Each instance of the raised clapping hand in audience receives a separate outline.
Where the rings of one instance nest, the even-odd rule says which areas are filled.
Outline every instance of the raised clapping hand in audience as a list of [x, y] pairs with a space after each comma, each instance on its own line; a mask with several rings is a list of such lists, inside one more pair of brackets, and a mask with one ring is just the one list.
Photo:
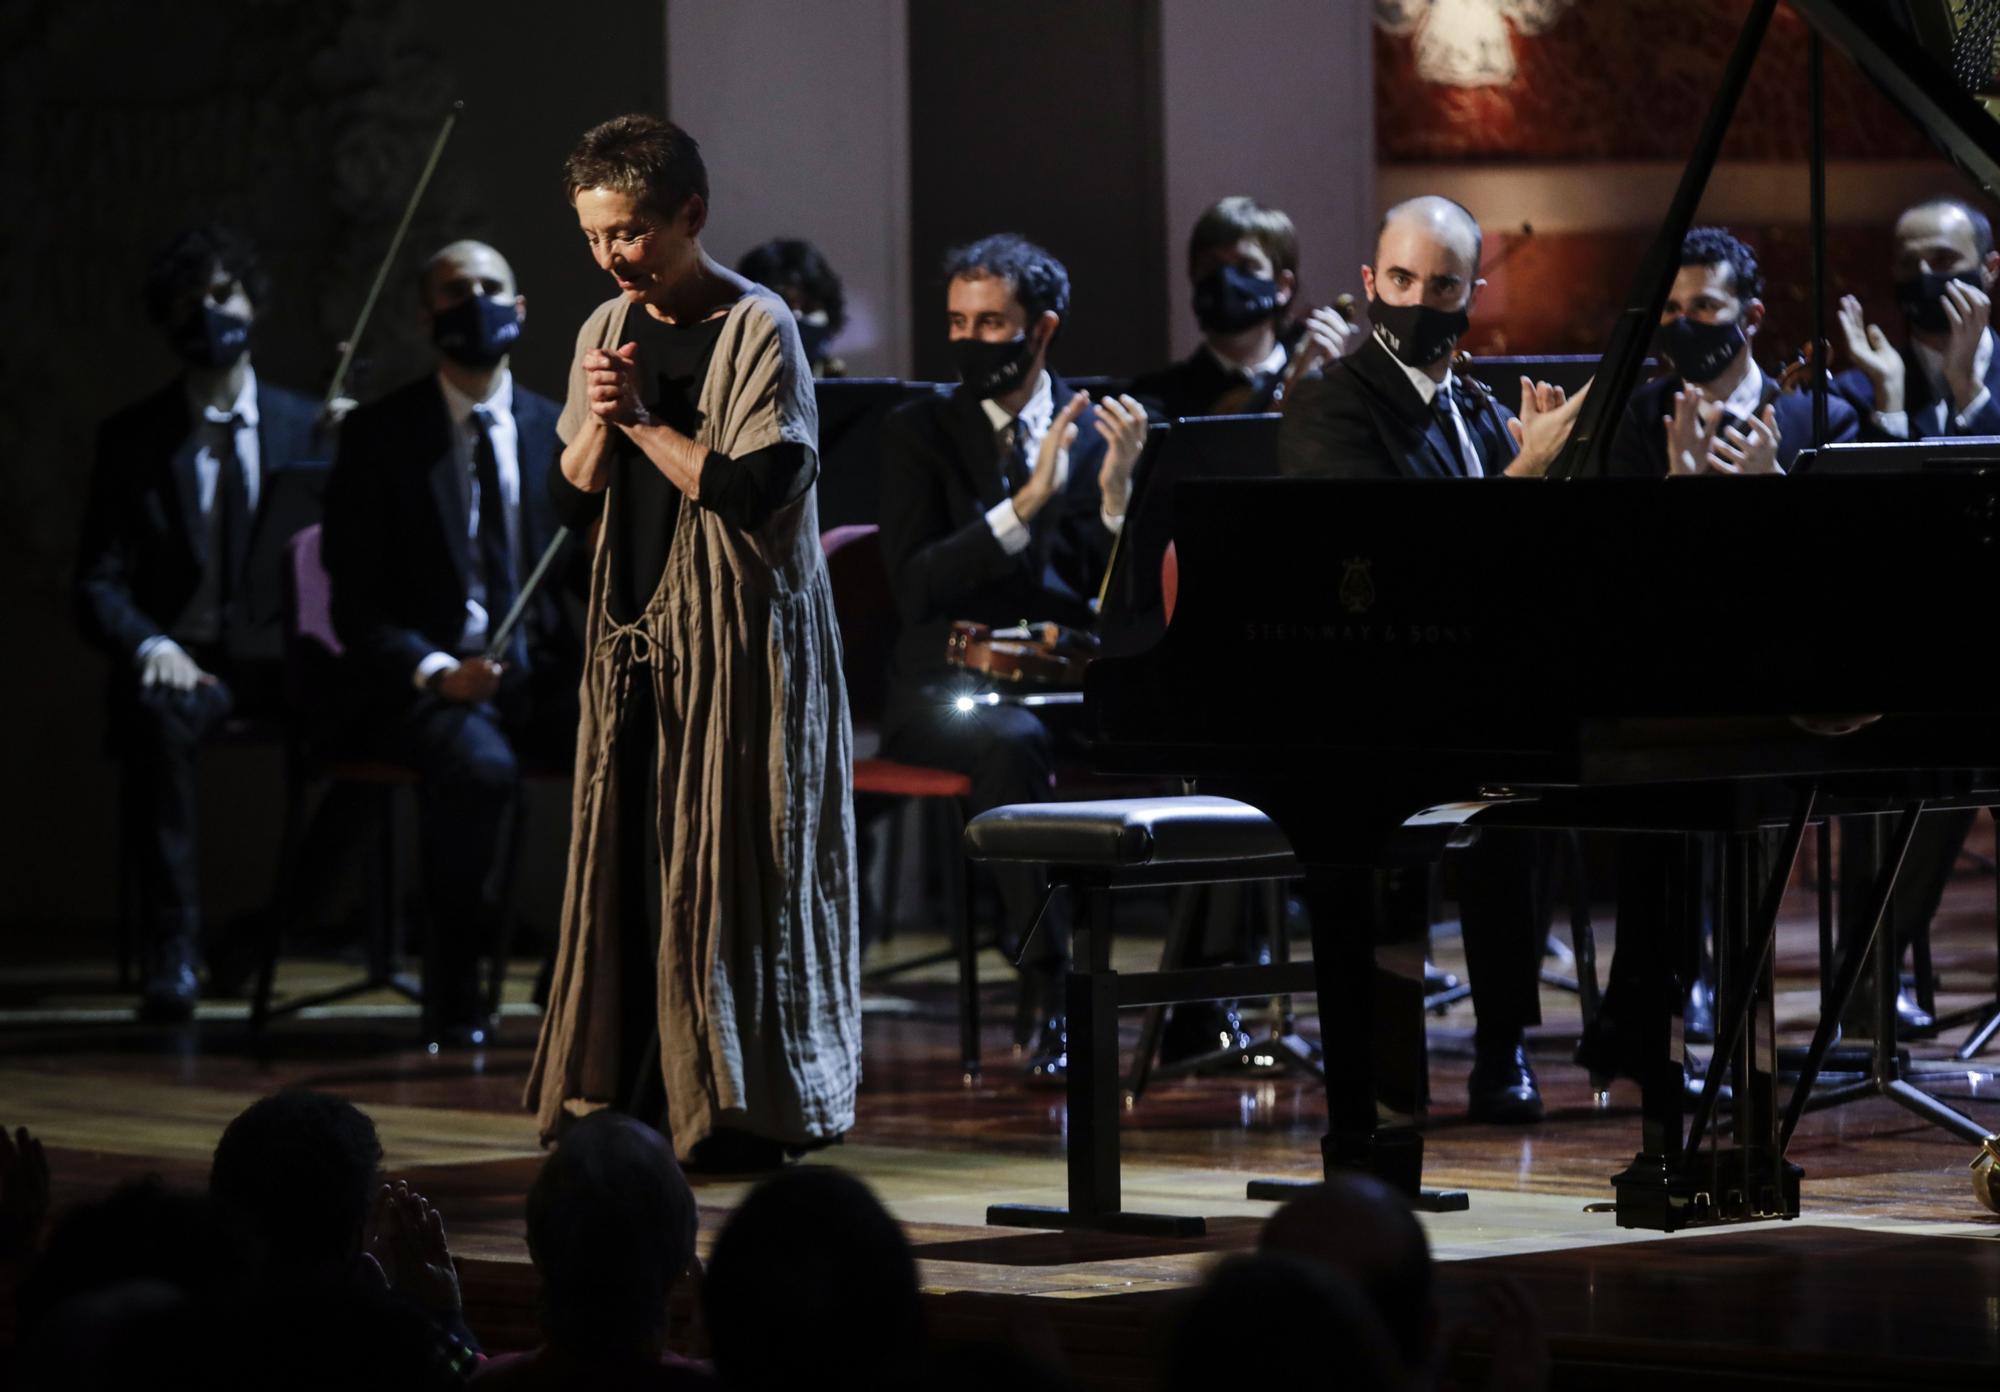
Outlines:
[[1572, 397], [1559, 387], [1524, 376], [1520, 379], [1522, 394], [1518, 417], [1507, 422], [1509, 432], [1517, 448], [1515, 459], [1506, 467], [1505, 474], [1517, 477], [1541, 477], [1546, 473], [1567, 440], [1581, 406], [1589, 390], [1589, 382]]
[[1366, 330], [1347, 320], [1335, 307], [1321, 306], [1313, 309], [1302, 323], [1303, 335], [1285, 374], [1285, 387], [1287, 392], [1302, 378], [1351, 352], [1366, 336]]
[[638, 393], [636, 354], [637, 342], [628, 342], [614, 351], [587, 349], [583, 356], [590, 408], [595, 417], [605, 425], [637, 425], [647, 418]]
[[1143, 450], [1147, 435], [1147, 417], [1144, 408], [1130, 395], [1114, 397], [1108, 395], [1099, 402], [1094, 422], [1096, 431], [1106, 440], [1107, 450], [1098, 477], [1104, 514], [1114, 517], [1123, 517], [1129, 503], [1134, 469]]
[[1666, 431], [1668, 473], [1670, 477], [1691, 476], [1706, 472], [1721, 418], [1720, 406], [1710, 406], [1702, 389], [1695, 384], [1688, 384], [1674, 395], [1672, 413], [1662, 418]]
[[462, 1293], [440, 1213], [404, 1181], [382, 1185], [378, 1198], [374, 1227], [367, 1254], [374, 1259], [389, 1287], [436, 1316], [447, 1319], [462, 1313]]
[[1893, 413], [1905, 410], [1906, 370], [1904, 360], [1879, 326], [1866, 322], [1861, 304], [1855, 296], [1847, 295], [1840, 300], [1838, 318], [1848, 355], [1871, 381], [1877, 413]]
[[1066, 459], [1077, 433], [1076, 419], [1089, 404], [1088, 394], [1078, 390], [1055, 415], [1041, 441], [1033, 471], [1028, 481], [1020, 487], [1013, 499], [1016, 515], [1025, 524], [1053, 497], [1058, 460]]
[[0, 1261], [20, 1259], [33, 1252], [50, 1206], [50, 1174], [42, 1143], [21, 1126], [10, 1134], [0, 1127]]

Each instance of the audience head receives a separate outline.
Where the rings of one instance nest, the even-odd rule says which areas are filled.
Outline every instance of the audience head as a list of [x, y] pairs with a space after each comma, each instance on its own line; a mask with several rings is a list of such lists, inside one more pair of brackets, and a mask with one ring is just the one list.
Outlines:
[[564, 189], [598, 266], [610, 274], [628, 302], [661, 302], [701, 265], [700, 237], [708, 211], [708, 177], [696, 141], [673, 122], [645, 114], [629, 114], [606, 121], [586, 132], [564, 164]]
[[1286, 1203], [1269, 1219], [1259, 1239], [1259, 1250], [1314, 1261], [1343, 1275], [1371, 1301], [1403, 1366], [1412, 1371], [1427, 1365], [1436, 1342], [1439, 1323], [1429, 1243], [1407, 1200], [1380, 1180], [1364, 1175], [1342, 1175]]
[[817, 368], [827, 360], [827, 345], [847, 324], [842, 283], [821, 252], [810, 242], [793, 238], [777, 238], [761, 243], [743, 255], [736, 268], [739, 274], [774, 291], [784, 299], [797, 318], [807, 358]]
[[1682, 243], [1679, 268], [1662, 311], [1658, 348], [1682, 379], [1701, 386], [1722, 376], [1749, 351], [1749, 343], [1764, 315], [1763, 280], [1753, 249], [1722, 227], [1697, 227], [1690, 230]]
[[704, 1278], [703, 1307], [717, 1371], [724, 1384], [734, 1389], [793, 1389], [826, 1381], [830, 1359], [857, 1386], [879, 1384], [922, 1353], [923, 1325], [914, 1259], [900, 1228], [863, 1183], [831, 1167], [806, 1165], [784, 1172], [763, 1183], [738, 1207], [718, 1237]]
[[1409, 199], [1388, 209], [1378, 230], [1374, 264], [1361, 267], [1375, 336], [1389, 352], [1410, 367], [1432, 369], [1440, 379], [1452, 351], [1468, 327], [1470, 310], [1485, 282], [1478, 277], [1483, 237], [1476, 219], [1462, 205], [1442, 196], [1428, 195]]
[[488, 369], [503, 363], [519, 337], [525, 320], [526, 300], [518, 291], [512, 267], [497, 250], [478, 240], [457, 240], [441, 248], [425, 261], [418, 281], [423, 315], [437, 348], [448, 360], [473, 369]]
[[1016, 234], [996, 234], [950, 251], [945, 258], [948, 335], [960, 378], [978, 398], [995, 398], [1033, 387], [1045, 365], [1048, 348], [1069, 312], [1070, 286], [1067, 270], [1051, 254]]
[[159, 1360], [177, 1350], [200, 1351], [190, 1335], [202, 1313], [239, 1301], [248, 1289], [248, 1244], [231, 1214], [207, 1197], [172, 1192], [155, 1177], [122, 1186], [104, 1199], [72, 1208], [55, 1224], [40, 1257], [16, 1294], [23, 1340], [17, 1373], [24, 1387], [128, 1387], [162, 1366]]
[[542, 1316], [550, 1345], [602, 1359], [622, 1355], [655, 1359], [663, 1346], [669, 1291], [694, 1258], [697, 1217], [694, 1196], [665, 1139], [655, 1130], [618, 1112], [600, 1111], [574, 1125], [542, 1167], [526, 1198], [527, 1241], [542, 1284]]
[[366, 1227], [380, 1188], [383, 1152], [372, 1120], [346, 1100], [302, 1089], [287, 1089], [254, 1103], [229, 1124], [215, 1150], [210, 1175], [210, 1194], [239, 1214], [261, 1246], [267, 1269], [282, 1275], [328, 1274], [350, 1269], [362, 1253]]
[[1927, 338], [1941, 338], [1949, 332], [1950, 318], [1944, 307], [1945, 288], [1954, 281], [1990, 295], [2000, 280], [2000, 251], [1996, 251], [1991, 221], [1980, 209], [1963, 199], [1937, 196], [1906, 209], [1896, 222], [1893, 270], [1897, 300], [1915, 334]]
[[158, 252], [147, 273], [144, 296], [148, 318], [164, 332], [177, 355], [196, 369], [218, 370], [232, 367], [248, 349], [250, 328], [268, 293], [268, 279], [249, 240], [220, 224], [207, 224], [180, 232]]
[[1234, 335], [1258, 328], [1279, 319], [1297, 291], [1298, 239], [1292, 220], [1282, 211], [1263, 206], [1245, 195], [1226, 197], [1204, 211], [1196, 223], [1188, 243], [1188, 274], [1194, 290], [1193, 309], [1201, 328], [1208, 335]]
[[1320, 1264], [1287, 1254], [1263, 1252], [1226, 1258], [1181, 1308], [1169, 1340], [1165, 1392], [1205, 1392], [1240, 1381], [1246, 1365], [1255, 1367], [1257, 1380], [1274, 1386], [1344, 1389], [1395, 1389], [1404, 1385], [1391, 1345], [1370, 1302], [1348, 1282]]

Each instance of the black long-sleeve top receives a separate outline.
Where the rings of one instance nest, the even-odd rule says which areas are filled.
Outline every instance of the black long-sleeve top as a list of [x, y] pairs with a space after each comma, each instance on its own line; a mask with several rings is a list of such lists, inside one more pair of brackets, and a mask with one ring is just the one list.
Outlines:
[[[609, 488], [593, 493], [576, 488], [558, 469], [550, 471], [550, 495], [557, 515], [571, 530], [582, 531], [606, 513], [606, 500], [615, 495], [618, 503], [606, 516], [611, 551], [610, 616], [627, 623], [644, 611], [656, 591], [668, 560], [683, 494], [632, 441], [620, 434], [612, 437]], [[650, 415], [692, 439], [700, 427], [699, 397], [725, 318], [684, 326], [665, 324], [640, 310], [628, 315], [627, 341], [637, 342], [642, 401]], [[755, 530], [807, 487], [811, 460], [803, 445], [787, 440], [735, 458], [711, 450], [701, 469], [698, 504], [740, 530]]]

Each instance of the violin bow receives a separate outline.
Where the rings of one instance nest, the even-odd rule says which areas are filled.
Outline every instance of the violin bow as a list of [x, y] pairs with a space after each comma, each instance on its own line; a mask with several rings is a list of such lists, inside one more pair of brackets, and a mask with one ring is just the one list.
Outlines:
[[413, 220], [414, 214], [439, 162], [443, 150], [464, 107], [463, 100], [454, 101], [444, 118], [434, 142], [361, 307], [355, 326], [346, 341], [322, 406], [323, 416], [341, 395], [359, 343]]

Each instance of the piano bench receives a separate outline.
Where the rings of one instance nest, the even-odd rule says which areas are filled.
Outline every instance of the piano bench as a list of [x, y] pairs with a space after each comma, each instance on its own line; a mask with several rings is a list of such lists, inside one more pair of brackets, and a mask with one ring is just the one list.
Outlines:
[[[1111, 892], [1130, 888], [1287, 879], [1304, 873], [1283, 834], [1267, 815], [1248, 804], [1215, 796], [1177, 796], [1009, 805], [973, 817], [964, 836], [968, 856], [978, 862], [1028, 863], [1046, 866], [1051, 893], [1075, 893], [1078, 903], [1065, 990], [1069, 1058], [1065, 1082], [1068, 1103], [1067, 1208], [999, 1203], [988, 1207], [989, 1224], [1041, 1228], [1076, 1228], [1184, 1236], [1206, 1232], [1200, 1216], [1130, 1213], [1121, 1210], [1117, 1009], [1251, 996], [1285, 996], [1316, 991], [1313, 965], [1288, 961], [1280, 931], [1274, 963], [1120, 974], [1111, 969]], [[1300, 1055], [1286, 1058], [1311, 1071], [1318, 1060]]]

